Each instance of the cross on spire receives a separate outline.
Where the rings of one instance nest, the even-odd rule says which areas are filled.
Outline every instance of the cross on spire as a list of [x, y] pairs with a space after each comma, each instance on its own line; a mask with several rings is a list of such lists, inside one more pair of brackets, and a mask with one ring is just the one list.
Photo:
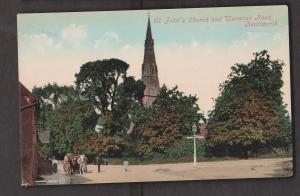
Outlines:
[[152, 35], [151, 26], [150, 17], [150, 13], [148, 9], [148, 23], [147, 27], [146, 40], [152, 40]]

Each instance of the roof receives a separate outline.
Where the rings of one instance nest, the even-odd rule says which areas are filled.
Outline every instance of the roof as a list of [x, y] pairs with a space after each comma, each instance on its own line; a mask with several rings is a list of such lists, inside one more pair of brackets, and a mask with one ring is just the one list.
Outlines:
[[151, 25], [150, 18], [148, 15], [148, 22], [147, 26], [146, 39], [148, 40], [152, 40], [152, 36]]
[[34, 106], [38, 104], [38, 98], [33, 95], [20, 81], [19, 84], [19, 94], [20, 104], [20, 108], [21, 110], [28, 107]]

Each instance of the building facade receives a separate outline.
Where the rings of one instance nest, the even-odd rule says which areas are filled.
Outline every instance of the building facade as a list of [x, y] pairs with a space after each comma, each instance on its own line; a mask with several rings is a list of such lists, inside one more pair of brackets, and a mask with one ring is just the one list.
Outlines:
[[20, 128], [21, 150], [21, 170], [22, 186], [29, 186], [33, 185], [38, 175], [38, 158], [37, 145], [38, 141], [36, 125], [37, 125], [37, 119], [39, 106], [39, 102], [37, 98], [32, 95], [29, 90], [20, 83], [19, 89], [20, 103], [20, 123], [21, 127]]

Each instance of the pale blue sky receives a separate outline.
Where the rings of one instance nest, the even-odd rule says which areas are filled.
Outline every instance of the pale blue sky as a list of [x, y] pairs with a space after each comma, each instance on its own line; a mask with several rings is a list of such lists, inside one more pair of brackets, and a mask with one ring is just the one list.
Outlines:
[[[230, 67], [235, 63], [248, 63], [252, 57], [252, 53], [265, 49], [269, 50], [273, 59], [281, 59], [287, 64], [284, 74], [285, 85], [283, 89], [285, 102], [290, 106], [289, 50], [288, 33], [288, 6], [258, 6], [252, 7], [202, 8], [184, 9], [150, 10], [153, 37], [155, 42], [155, 50], [159, 74], [160, 84], [166, 84], [170, 87], [177, 84], [179, 88], [188, 94], [198, 94], [200, 108], [207, 113], [213, 106], [212, 98], [216, 98], [219, 92], [217, 86], [225, 80], [230, 71]], [[20, 79], [30, 90], [34, 85], [40, 86], [52, 81], [61, 84], [74, 84], [74, 74], [78, 72], [82, 64], [88, 61], [114, 57], [123, 59], [131, 65], [129, 73], [140, 79], [143, 54], [143, 47], [145, 38], [148, 13], [146, 9], [136, 11], [112, 11], [88, 12], [18, 14], [19, 73]], [[245, 27], [245, 22], [226, 22], [224, 16], [241, 16], [254, 18], [259, 15], [272, 18], [271, 22], [277, 21], [277, 25], [265, 27]], [[187, 23], [189, 17], [200, 18], [208, 18], [210, 21], [206, 23]], [[176, 19], [180, 21], [184, 19], [184, 23], [165, 24], [168, 18]], [[212, 17], [222, 17], [222, 21], [217, 23], [211, 22]], [[156, 22], [157, 17], [161, 17], [161, 23]]]
[[[184, 9], [150, 10], [152, 21], [152, 25], [155, 30], [153, 33], [157, 44], [165, 44], [169, 42], [186, 43], [196, 40], [202, 43], [211, 42], [219, 44], [229, 45], [238, 39], [242, 39], [246, 32], [262, 33], [272, 35], [281, 30], [286, 25], [288, 25], [287, 17], [287, 7], [283, 6], [273, 6], [271, 7], [260, 6], [256, 7], [243, 7], [221, 8], [196, 8], [188, 10]], [[32, 34], [45, 33], [61, 41], [60, 37], [60, 33], [62, 29], [71, 24], [79, 24], [83, 25], [87, 28], [88, 36], [82, 46], [88, 47], [93, 46], [94, 41], [101, 35], [108, 31], [117, 33], [124, 43], [133, 44], [144, 42], [145, 36], [145, 32], [148, 10], [140, 10], [138, 11], [114, 11], [92, 12], [49, 13], [33, 14], [22, 14], [18, 15], [18, 29], [20, 34]], [[272, 15], [274, 19], [278, 21], [280, 25], [272, 28], [244, 28], [244, 23], [236, 23], [224, 22], [219, 24], [209, 23], [196, 24], [194, 23], [180, 23], [172, 24], [154, 23], [154, 18], [159, 17], [163, 18], [172, 17], [177, 18], [227, 16], [245, 16]]]

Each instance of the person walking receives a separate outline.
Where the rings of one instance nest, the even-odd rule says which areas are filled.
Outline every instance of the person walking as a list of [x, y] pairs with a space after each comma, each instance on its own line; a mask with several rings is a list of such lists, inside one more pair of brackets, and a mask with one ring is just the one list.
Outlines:
[[100, 170], [102, 160], [100, 155], [98, 154], [95, 159], [96, 159], [97, 169], [98, 167], [98, 173], [100, 173], [101, 169]]

